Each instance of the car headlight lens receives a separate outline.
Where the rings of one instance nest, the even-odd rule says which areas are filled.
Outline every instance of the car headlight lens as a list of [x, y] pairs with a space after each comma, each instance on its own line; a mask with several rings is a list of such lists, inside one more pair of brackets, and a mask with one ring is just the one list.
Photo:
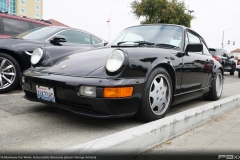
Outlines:
[[34, 50], [32, 55], [31, 58], [31, 63], [34, 65], [36, 65], [41, 59], [43, 55], [43, 50], [40, 48], [38, 48]]
[[123, 64], [125, 59], [124, 52], [120, 50], [114, 50], [108, 57], [106, 63], [106, 69], [110, 72], [114, 72], [120, 69]]

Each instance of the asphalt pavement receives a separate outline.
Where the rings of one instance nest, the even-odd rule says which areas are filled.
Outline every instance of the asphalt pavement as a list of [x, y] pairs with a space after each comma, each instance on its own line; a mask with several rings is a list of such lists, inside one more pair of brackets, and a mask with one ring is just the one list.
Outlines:
[[[84, 143], [122, 131], [131, 128], [142, 125], [143, 123], [133, 118], [107, 119], [98, 119], [79, 116], [66, 111], [49, 106], [44, 104], [28, 101], [22, 98], [24, 94], [19, 89], [9, 93], [0, 95], [0, 124], [1, 128], [0, 133], [0, 153], [6, 153], [30, 151], [38, 151], [49, 152]], [[226, 73], [226, 80], [225, 80], [223, 93], [221, 99], [234, 95], [239, 94], [240, 79], [238, 78], [236, 72], [234, 76], [230, 76], [229, 73]], [[209, 103], [201, 98], [200, 98], [171, 107], [169, 113], [166, 115], [168, 116], [202, 105]]]

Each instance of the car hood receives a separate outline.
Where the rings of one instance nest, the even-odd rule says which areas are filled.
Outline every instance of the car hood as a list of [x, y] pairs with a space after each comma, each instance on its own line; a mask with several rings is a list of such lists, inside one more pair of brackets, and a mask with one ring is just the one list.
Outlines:
[[[118, 49], [116, 48], [103, 47], [101, 48], [93, 49], [81, 51], [78, 52], [65, 57], [51, 65], [37, 68], [34, 69], [38, 70], [39, 68], [39, 71], [54, 74], [66, 75], [71, 76], [87, 76], [92, 72], [104, 66], [105, 66], [106, 60], [108, 56], [112, 51]], [[134, 48], [120, 48], [123, 50], [127, 53], [126, 57], [133, 59], [146, 58], [146, 54], [147, 53], [152, 53], [148, 55], [147, 56], [148, 57], [152, 57], [150, 56], [157, 57], [159, 54], [169, 52], [169, 50], [157, 48], [150, 48], [136, 47]]]
[[4, 39], [0, 39], [0, 48], [7, 49], [15, 51], [33, 51], [35, 48], [45, 46], [45, 43], [41, 41], [31, 40], [14, 39], [10, 38], [6, 38]]
[[[107, 48], [103, 47], [105, 48], [92, 49], [88, 50], [80, 51], [77, 53], [72, 54], [68, 56], [66, 56], [60, 60], [56, 62], [50, 66], [39, 67], [42, 73], [43, 72], [55, 74], [67, 75], [72, 76], [85, 76], [102, 66], [105, 65], [106, 59], [109, 54], [115, 49], [111, 48]], [[38, 70], [38, 68], [35, 69]]]
[[85, 51], [93, 49], [95, 47], [90, 46], [86, 47], [82, 46], [52, 46], [50, 47], [45, 47], [45, 53], [46, 53], [43, 60], [40, 65], [42, 67], [50, 67], [54, 65], [66, 57], [76, 53], [78, 53], [84, 50]]

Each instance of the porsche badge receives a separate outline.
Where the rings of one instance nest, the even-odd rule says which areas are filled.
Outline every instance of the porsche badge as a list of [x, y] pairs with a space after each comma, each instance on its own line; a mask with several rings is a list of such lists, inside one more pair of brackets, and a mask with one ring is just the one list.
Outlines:
[[60, 68], [63, 69], [68, 66], [66, 65], [64, 65]]

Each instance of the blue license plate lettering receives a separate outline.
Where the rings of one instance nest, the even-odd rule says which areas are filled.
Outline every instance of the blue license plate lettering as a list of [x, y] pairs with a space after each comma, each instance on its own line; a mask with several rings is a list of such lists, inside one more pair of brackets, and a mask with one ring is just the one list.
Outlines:
[[45, 100], [50, 102], [54, 102], [55, 104], [55, 98], [53, 88], [51, 88], [40, 86], [36, 86], [37, 92], [37, 98], [40, 99]]

